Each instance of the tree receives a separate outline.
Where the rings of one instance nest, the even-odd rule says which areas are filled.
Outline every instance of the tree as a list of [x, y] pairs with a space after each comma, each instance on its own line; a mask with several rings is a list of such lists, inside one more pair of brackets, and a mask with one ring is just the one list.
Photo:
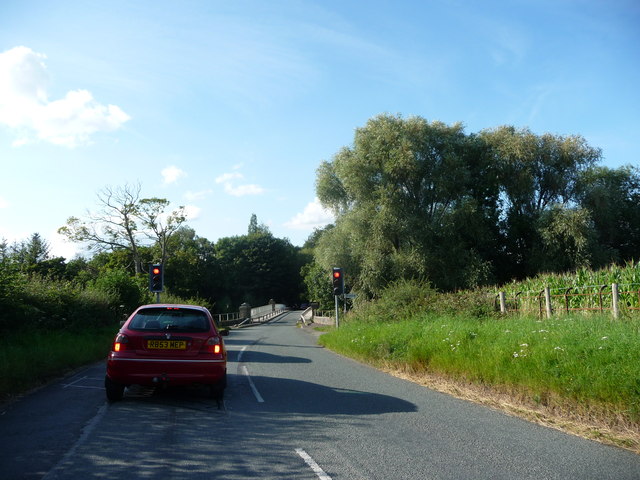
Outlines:
[[250, 222], [248, 228], [248, 235], [259, 234], [269, 234], [270, 232], [269, 228], [264, 224], [258, 224], [257, 214], [252, 214], [250, 218]]
[[576, 205], [578, 182], [581, 174], [593, 166], [601, 157], [601, 151], [588, 145], [585, 139], [579, 135], [563, 136], [550, 134], [536, 135], [528, 129], [516, 129], [510, 125], [482, 131], [479, 136], [490, 149], [493, 162], [497, 167], [502, 203], [500, 215], [502, 229], [506, 243], [504, 255], [510, 258], [510, 268], [507, 272], [507, 278], [533, 276], [540, 270], [539, 258], [532, 254], [540, 250], [543, 241], [537, 229], [541, 215], [555, 205]]
[[[404, 119], [399, 116], [381, 115], [368, 121], [365, 127], [356, 130], [353, 146], [342, 148], [330, 162], [323, 162], [318, 169], [316, 184], [318, 197], [324, 206], [332, 209], [337, 217], [335, 228], [319, 239], [316, 259], [326, 269], [338, 264], [353, 273], [355, 287], [374, 297], [391, 282], [401, 278], [428, 279], [441, 288], [451, 289], [469, 286], [465, 265], [485, 265], [477, 252], [495, 250], [495, 231], [485, 217], [494, 218], [498, 194], [496, 183], [484, 182], [490, 175], [480, 176], [490, 168], [489, 157], [482, 154], [483, 143], [464, 134], [462, 124], [446, 125], [440, 122], [429, 122], [419, 117]], [[482, 231], [468, 234], [474, 248], [462, 237], [456, 221], [462, 208]], [[483, 283], [489, 277], [479, 278], [479, 272], [487, 272], [486, 268], [474, 268], [474, 283]]]
[[11, 254], [10, 254], [12, 261], [18, 264], [23, 271], [27, 271], [32, 270], [35, 265], [49, 259], [50, 246], [47, 241], [42, 238], [39, 233], [35, 233], [30, 236], [28, 240], [20, 242], [15, 242], [11, 247]]
[[[336, 216], [335, 227], [317, 240], [315, 259], [325, 270], [339, 264], [353, 274], [353, 287], [375, 298], [391, 283], [400, 280], [429, 281], [436, 288], [450, 291], [537, 274], [542, 268], [554, 270], [593, 262], [593, 234], [600, 224], [593, 214], [580, 208], [581, 199], [594, 198], [595, 190], [583, 189], [584, 197], [579, 196], [583, 176], [601, 157], [600, 149], [590, 147], [582, 136], [537, 135], [528, 130], [506, 126], [466, 135], [461, 124], [447, 125], [441, 122], [429, 122], [422, 118], [379, 115], [357, 130], [352, 145], [339, 150], [331, 161], [324, 161], [317, 170], [316, 191], [323, 205], [333, 210]], [[635, 211], [629, 201], [627, 213], [634, 219]], [[626, 229], [633, 239], [635, 229]]]
[[205, 238], [198, 236], [192, 228], [183, 225], [171, 236], [168, 242], [168, 249], [171, 253], [171, 261], [167, 266], [165, 272], [165, 283], [173, 294], [186, 298], [193, 297], [203, 298], [214, 304], [217, 310], [223, 312], [230, 311], [223, 298], [226, 294], [222, 287], [224, 274], [221, 270], [216, 254], [215, 245]]
[[533, 255], [538, 259], [541, 271], [566, 271], [591, 267], [595, 241], [595, 229], [589, 211], [583, 208], [570, 208], [557, 204], [541, 213], [537, 227], [541, 237], [541, 251]]
[[328, 271], [316, 262], [312, 262], [304, 265], [301, 270], [301, 275], [305, 284], [307, 296], [305, 300], [320, 303], [320, 309], [324, 310], [331, 309], [334, 304], [334, 299], [331, 282], [330, 271]]
[[170, 203], [167, 199], [155, 198], [149, 198], [141, 199], [139, 203], [139, 211], [137, 215], [140, 219], [143, 226], [147, 228], [146, 236], [155, 242], [160, 251], [160, 263], [166, 264], [167, 260], [168, 250], [167, 248], [171, 237], [180, 227], [186, 220], [185, 207], [181, 206], [167, 215], [164, 214]]
[[57, 231], [73, 242], [87, 243], [89, 249], [96, 252], [124, 250], [130, 254], [136, 275], [142, 272], [142, 262], [140, 250], [145, 244], [144, 239], [151, 240], [160, 250], [159, 256], [163, 263], [167, 261], [167, 244], [171, 236], [186, 220], [183, 206], [166, 215], [164, 210], [170, 205], [166, 199], [154, 198], [140, 198], [141, 184], [131, 186], [127, 184], [123, 187], [107, 187], [97, 194], [99, 210], [95, 213], [88, 211], [85, 219], [70, 217], [65, 225]]
[[601, 266], [613, 262], [618, 262], [640, 258], [640, 168], [629, 166], [625, 166], [617, 169], [612, 169], [605, 167], [594, 167], [581, 173], [578, 186], [578, 196], [580, 205], [589, 211], [593, 222], [599, 248], [594, 256], [596, 266]]
[[141, 186], [137, 184], [133, 186], [127, 184], [123, 187], [112, 188], [108, 187], [97, 193], [99, 211], [95, 213], [88, 211], [84, 220], [74, 217], [69, 217], [67, 224], [59, 229], [58, 233], [67, 237], [70, 241], [80, 243], [87, 243], [89, 249], [97, 252], [109, 250], [125, 250], [131, 254], [136, 275], [142, 272], [139, 250], [141, 232], [136, 221], [139, 213], [139, 206]]
[[264, 305], [271, 299], [284, 303], [293, 303], [299, 301], [302, 285], [302, 281], [300, 276], [301, 262], [299, 258], [297, 249], [286, 239], [279, 239], [268, 233], [256, 233], [251, 235], [221, 238], [216, 244], [216, 253], [224, 282], [223, 289], [236, 307], [245, 301], [252, 305]]

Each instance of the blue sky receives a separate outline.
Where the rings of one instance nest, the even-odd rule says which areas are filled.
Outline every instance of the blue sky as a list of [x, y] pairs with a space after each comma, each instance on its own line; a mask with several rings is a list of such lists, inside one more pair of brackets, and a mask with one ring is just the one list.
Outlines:
[[167, 198], [175, 206], [186, 205], [195, 233], [211, 240], [246, 233], [252, 213], [278, 237], [286, 237], [301, 246], [313, 229], [332, 220], [317, 204], [314, 187], [316, 167], [353, 141], [354, 130], [379, 113], [415, 115], [448, 123], [463, 122], [468, 133], [507, 124], [564, 135], [579, 134], [603, 151], [604, 166], [640, 165], [640, 3], [636, 0], [581, 0], [267, 1], [57, 1], [3, 0], [0, 6], [0, 237], [12, 242], [38, 232], [51, 243], [54, 253], [70, 258], [79, 248], [61, 241], [54, 233], [69, 218], [96, 209], [96, 193], [105, 188], [141, 183], [143, 196]]

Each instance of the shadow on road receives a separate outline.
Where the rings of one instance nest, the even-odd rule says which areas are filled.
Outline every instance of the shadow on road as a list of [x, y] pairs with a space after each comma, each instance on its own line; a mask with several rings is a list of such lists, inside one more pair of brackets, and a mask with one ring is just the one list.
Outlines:
[[264, 352], [256, 351], [246, 351], [242, 358], [243, 362], [284, 364], [289, 363], [312, 363], [312, 360], [307, 358], [292, 356], [280, 355], [276, 355]]
[[[414, 404], [395, 397], [374, 392], [336, 388], [300, 380], [260, 376], [251, 377], [265, 401], [257, 407], [261, 411], [277, 413], [287, 413], [307, 415], [376, 415], [397, 412], [414, 412], [418, 409]], [[241, 378], [235, 381], [242, 381]]]

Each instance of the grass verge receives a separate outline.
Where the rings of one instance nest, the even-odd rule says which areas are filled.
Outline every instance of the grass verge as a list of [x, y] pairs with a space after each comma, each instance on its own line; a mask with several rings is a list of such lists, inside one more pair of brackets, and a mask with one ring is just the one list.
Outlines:
[[592, 438], [625, 447], [640, 453], [640, 318], [612, 322], [609, 317], [591, 316], [560, 316], [548, 320], [526, 317], [510, 317], [503, 319], [480, 319], [429, 314], [407, 320], [379, 322], [361, 320], [355, 314], [338, 329], [320, 337], [320, 343], [340, 353], [369, 363], [413, 380], [462, 397], [485, 403], [521, 416]]
[[10, 333], [0, 337], [0, 402], [4, 402], [19, 394], [38, 386], [51, 379], [83, 365], [106, 358], [117, 327], [104, 327], [88, 331], [52, 331], [31, 329], [27, 332]]

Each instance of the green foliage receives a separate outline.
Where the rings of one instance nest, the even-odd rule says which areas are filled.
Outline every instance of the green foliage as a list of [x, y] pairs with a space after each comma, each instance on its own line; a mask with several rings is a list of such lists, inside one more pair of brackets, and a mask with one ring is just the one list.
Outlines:
[[638, 255], [640, 240], [640, 168], [627, 166], [615, 170], [604, 167], [595, 167], [584, 172], [579, 179], [577, 187], [580, 204], [590, 211], [597, 237], [598, 247], [595, 252], [594, 259], [594, 266], [602, 266], [613, 261], [618, 262], [631, 259], [639, 260]]
[[146, 277], [138, 277], [139, 280], [131, 276], [125, 269], [109, 269], [102, 272], [98, 277], [93, 284], [95, 288], [103, 292], [124, 308], [126, 311], [130, 311], [140, 305], [148, 302], [150, 298], [146, 281]]
[[336, 214], [335, 227], [313, 237], [315, 261], [326, 270], [339, 264], [350, 275], [354, 291], [375, 299], [391, 283], [400, 279], [427, 279], [440, 291], [456, 291], [529, 277], [545, 271], [560, 272], [566, 270], [630, 260], [640, 251], [640, 170], [630, 167], [612, 170], [595, 166], [601, 158], [600, 150], [592, 147], [579, 135], [535, 134], [529, 130], [506, 126], [467, 135], [460, 124], [448, 125], [415, 117], [380, 115], [369, 120], [365, 126], [356, 130], [353, 144], [338, 151], [330, 162], [323, 162], [317, 170], [316, 189], [320, 201]]
[[[484, 205], [497, 203], [498, 189], [488, 184], [478, 189], [476, 173], [491, 169], [486, 157], [481, 154], [481, 145], [473, 138], [465, 136], [461, 124], [448, 126], [440, 122], [429, 122], [419, 117], [404, 119], [398, 116], [381, 115], [370, 120], [365, 127], [357, 130], [353, 146], [339, 151], [331, 163], [324, 162], [318, 170], [317, 191], [320, 200], [338, 214], [335, 228], [320, 237], [316, 251], [316, 259], [325, 269], [337, 264], [352, 274], [356, 290], [375, 297], [393, 280], [429, 278], [436, 287], [450, 289], [486, 281], [490, 274], [475, 257], [477, 250], [492, 251], [496, 233], [488, 230], [490, 224], [484, 221]], [[462, 236], [455, 217], [463, 217], [479, 229], [472, 235]], [[470, 272], [465, 269], [468, 264], [475, 265]], [[479, 201], [470, 200], [477, 192]]]
[[542, 251], [538, 253], [540, 257], [540, 264], [544, 270], [560, 270], [564, 271], [591, 266], [591, 258], [595, 243], [595, 231], [590, 214], [586, 209], [578, 208], [569, 209], [560, 205], [553, 205], [550, 209], [543, 212], [540, 216], [538, 228], [542, 242]]
[[231, 299], [236, 308], [244, 301], [254, 306], [265, 305], [272, 299], [282, 303], [295, 303], [300, 299], [302, 283], [300, 272], [302, 264], [296, 248], [286, 239], [279, 239], [268, 233], [257, 232], [249, 235], [223, 238], [216, 243], [216, 255], [219, 267], [223, 273], [222, 291]]
[[548, 273], [525, 279], [521, 281], [515, 281], [498, 288], [506, 293], [508, 303], [515, 305], [517, 300], [518, 308], [522, 311], [537, 312], [540, 308], [540, 297], [545, 287], [550, 287], [552, 300], [555, 312], [565, 310], [567, 299], [571, 309], [588, 309], [596, 311], [600, 309], [600, 297], [604, 309], [609, 310], [611, 306], [611, 285], [616, 282], [619, 286], [620, 296], [619, 304], [622, 315], [627, 316], [640, 309], [640, 262], [629, 261], [623, 266], [613, 264], [607, 267], [594, 270], [582, 268], [560, 274]]
[[107, 326], [76, 331], [62, 330], [20, 329], [5, 333], [0, 338], [0, 402], [17, 393], [35, 387], [51, 378], [88, 363], [104, 359], [108, 353], [110, 344], [118, 328], [117, 322]]
[[315, 262], [311, 262], [303, 266], [301, 270], [301, 275], [305, 284], [307, 293], [307, 301], [318, 302], [320, 306], [319, 310], [328, 310], [333, 308], [334, 300], [331, 282], [330, 271], [325, 270], [322, 266]]
[[378, 299], [372, 300], [361, 299], [356, 301], [354, 310], [357, 317], [362, 321], [388, 322], [404, 318], [410, 318], [422, 314], [431, 307], [436, 296], [435, 290], [427, 283], [414, 280], [399, 280], [387, 286], [381, 293]]

